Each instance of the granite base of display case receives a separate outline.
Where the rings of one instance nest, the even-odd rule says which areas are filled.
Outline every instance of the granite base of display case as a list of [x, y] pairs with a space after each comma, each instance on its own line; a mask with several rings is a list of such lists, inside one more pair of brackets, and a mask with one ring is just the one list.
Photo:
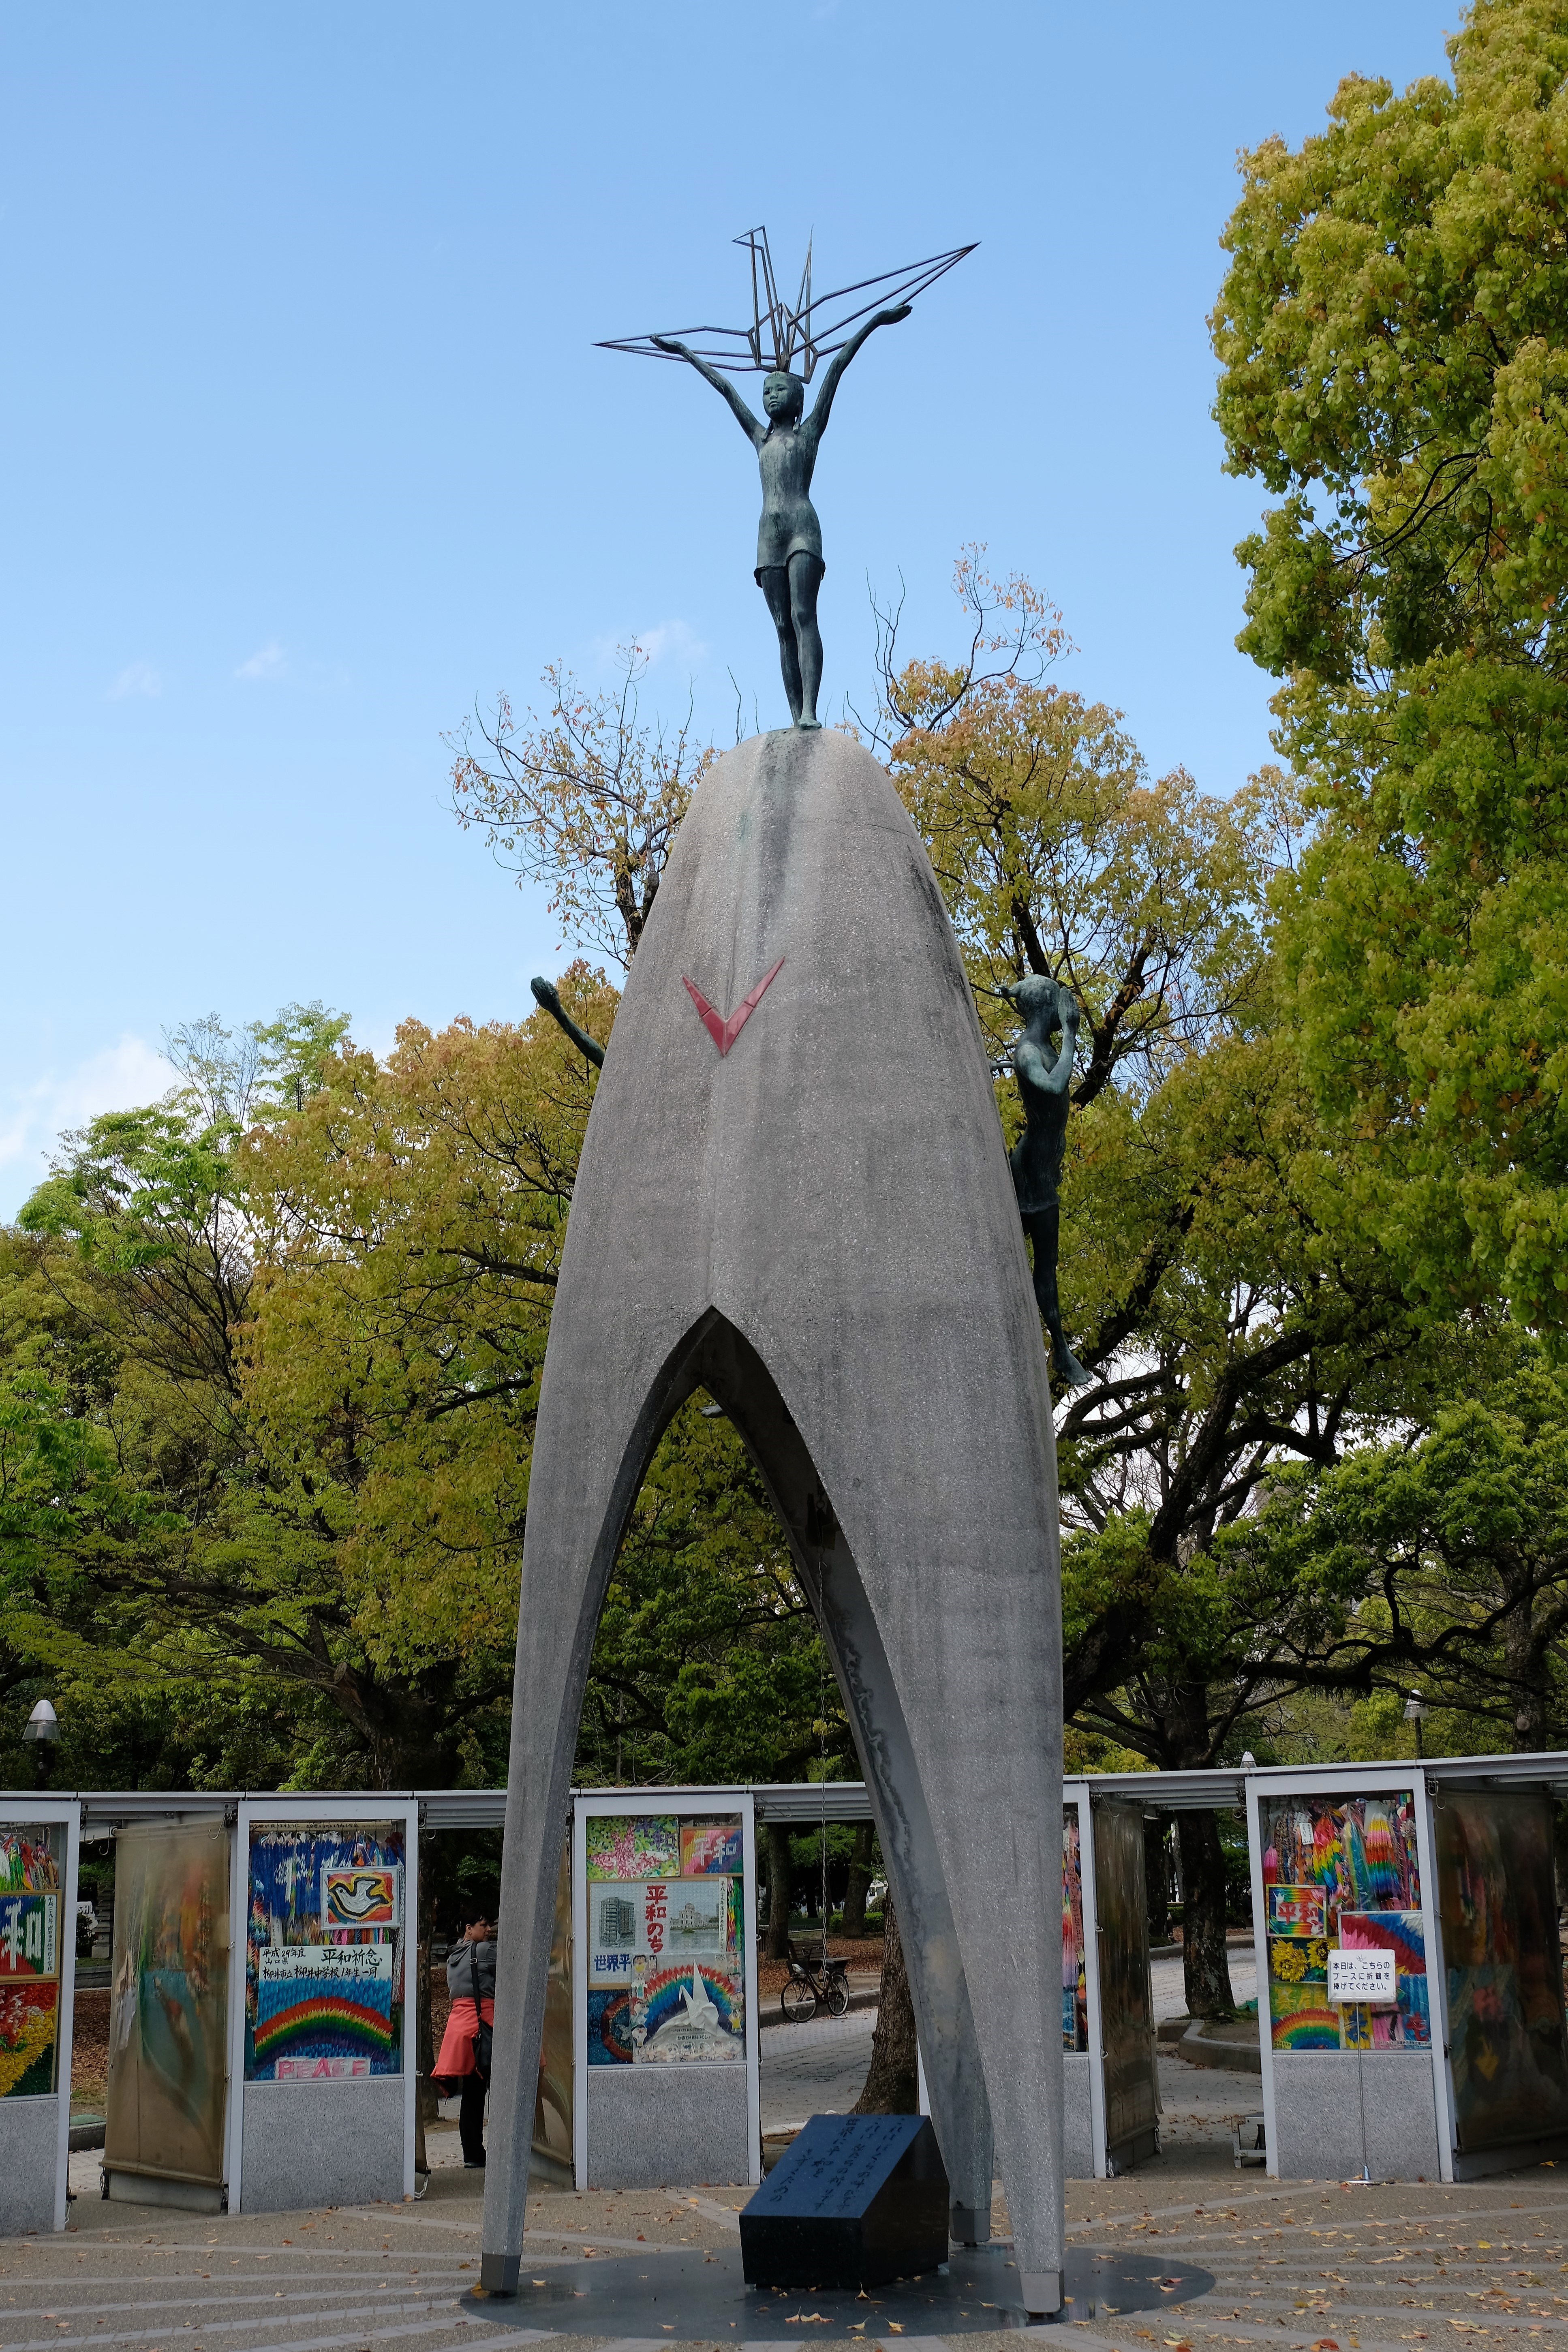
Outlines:
[[0, 2099], [0, 2236], [55, 2229], [60, 2117], [58, 2095]]
[[723, 2063], [586, 2068], [587, 2187], [609, 2189], [659, 2188], [691, 2184], [746, 2186], [753, 2177], [746, 2064]]
[[298, 2083], [251, 2083], [244, 2087], [239, 2201], [246, 2211], [281, 2211], [328, 2204], [341, 2205], [402, 2199], [405, 2192], [405, 2083], [400, 2075]]
[[1274, 2130], [1270, 2165], [1279, 2178], [1300, 2179], [1343, 2179], [1361, 2172], [1363, 2161], [1363, 2112], [1364, 2100], [1364, 2159], [1373, 2181], [1436, 2181], [1440, 2171], [1432, 2061], [1428, 2052], [1373, 2051], [1363, 2055], [1329, 2050], [1275, 2053], [1273, 2061]]
[[919, 2115], [823, 2116], [812, 2117], [739, 2217], [743, 2273], [748, 2285], [771, 2288], [873, 2286], [937, 2269], [948, 2257], [948, 2182], [930, 2119]]
[[1090, 2058], [1084, 2053], [1067, 2053], [1064, 2057], [1064, 2172], [1068, 2179], [1086, 2179], [1094, 2178], [1092, 2147]]

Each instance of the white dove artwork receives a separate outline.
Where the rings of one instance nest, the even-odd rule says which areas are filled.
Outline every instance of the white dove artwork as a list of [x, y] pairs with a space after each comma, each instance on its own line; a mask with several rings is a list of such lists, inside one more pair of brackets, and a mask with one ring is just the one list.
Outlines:
[[689, 1972], [690, 1983], [682, 1982], [673, 1988], [681, 2008], [655, 2027], [639, 2044], [635, 2026], [632, 2040], [643, 2063], [667, 2063], [743, 2055], [744, 2037], [731, 2027], [704, 1981], [700, 1965], [693, 1959]]

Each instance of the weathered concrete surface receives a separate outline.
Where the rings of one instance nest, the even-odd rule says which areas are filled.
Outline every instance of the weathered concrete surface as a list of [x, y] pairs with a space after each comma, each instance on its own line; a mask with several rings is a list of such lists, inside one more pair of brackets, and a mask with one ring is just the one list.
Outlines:
[[[1061, 2250], [1061, 2057], [1059, 2022], [1059, 1601], [1054, 1447], [1044, 1350], [979, 1028], [941, 898], [914, 831], [883, 770], [844, 736], [784, 732], [752, 740], [718, 763], [682, 828], [623, 998], [588, 1130], [552, 1326], [532, 1464], [521, 1608], [503, 1891], [484, 2280], [502, 2291], [515, 2281], [559, 1842], [584, 1683], [605, 1585], [651, 1450], [672, 1411], [700, 1384], [726, 1406], [766, 1479], [822, 1619], [854, 1724], [904, 1930], [934, 2121], [968, 2233], [987, 2234], [994, 2140], [1032, 2307], [1052, 2307]], [[684, 982], [726, 1016], [773, 971], [771, 983], [722, 1056]]]

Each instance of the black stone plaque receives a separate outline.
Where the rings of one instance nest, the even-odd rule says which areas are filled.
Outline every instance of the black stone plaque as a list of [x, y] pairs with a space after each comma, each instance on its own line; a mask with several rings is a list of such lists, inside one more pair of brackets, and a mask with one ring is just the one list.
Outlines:
[[934, 2269], [948, 2260], [949, 2186], [934, 2134], [928, 2118], [918, 2116], [823, 2116], [811, 2118], [740, 2216], [743, 2273], [752, 2287], [855, 2287], [877, 2285]]

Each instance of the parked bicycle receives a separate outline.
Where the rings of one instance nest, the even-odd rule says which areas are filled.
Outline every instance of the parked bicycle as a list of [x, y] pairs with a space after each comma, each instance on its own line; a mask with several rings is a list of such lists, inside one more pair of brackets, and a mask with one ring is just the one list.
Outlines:
[[847, 1963], [840, 1958], [815, 1959], [802, 1956], [792, 1945], [788, 1956], [789, 1977], [781, 1992], [781, 2009], [786, 2021], [805, 2022], [815, 2017], [820, 2001], [835, 2018], [847, 2014], [850, 1999], [847, 1978]]

